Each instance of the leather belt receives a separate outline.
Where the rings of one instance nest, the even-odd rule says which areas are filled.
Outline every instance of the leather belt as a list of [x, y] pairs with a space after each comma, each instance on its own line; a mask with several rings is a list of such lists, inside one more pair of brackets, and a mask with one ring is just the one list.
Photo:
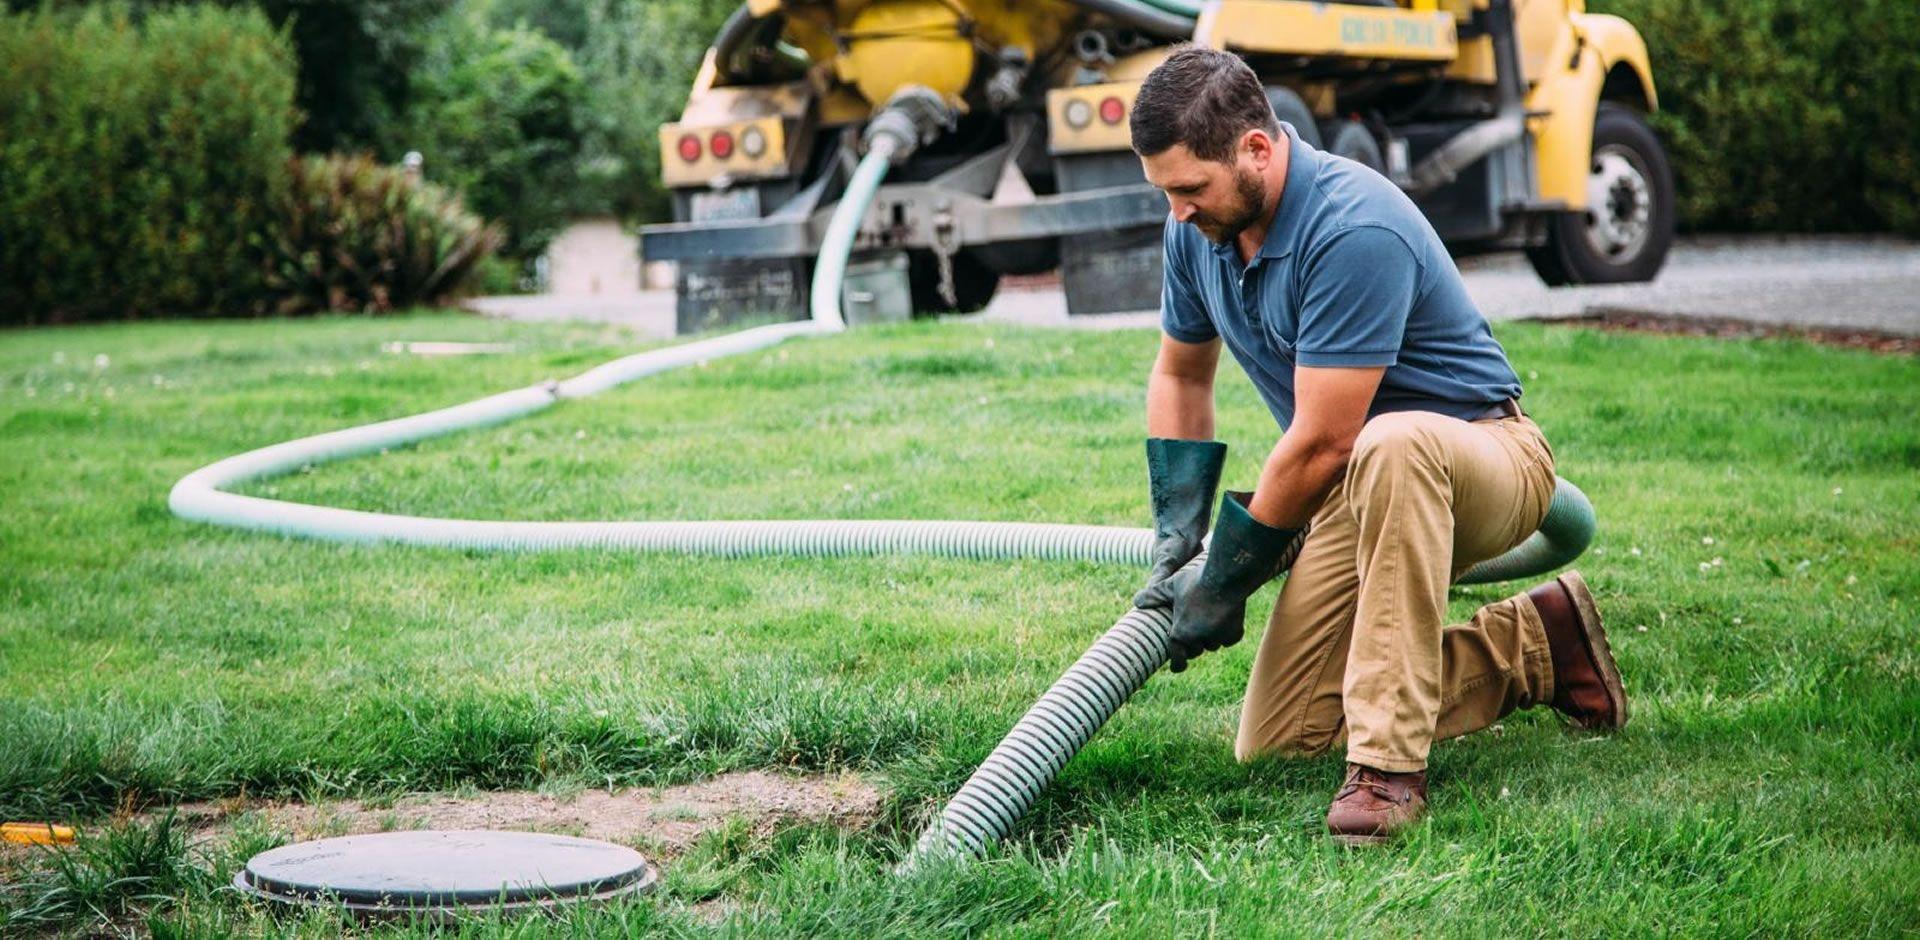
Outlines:
[[1516, 400], [1509, 398], [1493, 404], [1489, 409], [1471, 420], [1477, 421], [1484, 420], [1494, 420], [1508, 418], [1516, 418], [1524, 416], [1524, 412], [1520, 407]]

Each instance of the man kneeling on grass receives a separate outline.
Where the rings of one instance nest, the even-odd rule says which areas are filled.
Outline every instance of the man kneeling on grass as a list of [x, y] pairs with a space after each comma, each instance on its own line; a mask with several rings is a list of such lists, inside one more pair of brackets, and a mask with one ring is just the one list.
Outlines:
[[[1155, 522], [1154, 569], [1137, 605], [1172, 609], [1173, 668], [1241, 639], [1247, 597], [1291, 566], [1250, 675], [1235, 750], [1242, 761], [1270, 752], [1318, 754], [1345, 740], [1348, 766], [1325, 822], [1336, 839], [1381, 842], [1416, 821], [1425, 810], [1427, 760], [1432, 741], [1483, 729], [1515, 709], [1549, 704], [1583, 728], [1616, 729], [1627, 721], [1627, 702], [1592, 598], [1576, 572], [1480, 609], [1468, 624], [1443, 625], [1448, 586], [1469, 567], [1521, 543], [1544, 519], [1555, 484], [1554, 457], [1538, 426], [1518, 406], [1522, 386], [1431, 225], [1399, 189], [1371, 169], [1309, 146], [1277, 119], [1253, 71], [1230, 53], [1187, 47], [1152, 71], [1131, 114], [1132, 139], [1148, 179], [1167, 195], [1162, 345], [1149, 382], [1147, 451]], [[1200, 551], [1226, 448], [1214, 441], [1213, 377], [1224, 340], [1284, 431], [1251, 493], [1226, 493], [1205, 566], [1175, 574]]]

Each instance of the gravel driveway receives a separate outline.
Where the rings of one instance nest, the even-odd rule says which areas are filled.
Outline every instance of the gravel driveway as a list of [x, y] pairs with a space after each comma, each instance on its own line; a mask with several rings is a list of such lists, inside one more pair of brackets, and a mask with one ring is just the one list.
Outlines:
[[[1890, 238], [1826, 237], [1720, 237], [1683, 238], [1655, 283], [1550, 289], [1542, 285], [1518, 253], [1467, 259], [1460, 264], [1470, 292], [1490, 319], [1573, 317], [1621, 311], [1693, 318], [1728, 318], [1761, 324], [1873, 331], [1920, 338], [1920, 243]], [[672, 292], [655, 291], [623, 295], [541, 296], [474, 298], [467, 306], [484, 314], [529, 320], [578, 320], [626, 324], [649, 336], [672, 336], [674, 318]], [[1025, 278], [1003, 288], [986, 311], [973, 316], [988, 321], [1101, 329], [1154, 327], [1158, 317], [1151, 311], [1069, 319], [1056, 278]]]

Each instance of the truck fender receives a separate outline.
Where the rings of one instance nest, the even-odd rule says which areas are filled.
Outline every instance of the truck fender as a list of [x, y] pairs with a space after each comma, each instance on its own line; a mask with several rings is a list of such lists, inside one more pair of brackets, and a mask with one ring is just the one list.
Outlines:
[[1658, 105], [1644, 41], [1632, 25], [1614, 15], [1574, 14], [1555, 40], [1546, 70], [1527, 97], [1529, 128], [1535, 144], [1539, 199], [1575, 211], [1585, 209], [1593, 126], [1599, 101], [1611, 96], [1623, 97], [1630, 103], [1651, 110]]

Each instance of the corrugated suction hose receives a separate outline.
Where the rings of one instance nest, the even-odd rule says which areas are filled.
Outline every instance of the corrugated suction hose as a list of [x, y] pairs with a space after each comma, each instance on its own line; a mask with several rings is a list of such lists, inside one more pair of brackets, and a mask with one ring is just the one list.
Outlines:
[[[1018, 721], [920, 837], [913, 853], [900, 866], [908, 872], [932, 858], [977, 856], [1006, 835], [1068, 761], [1168, 659], [1171, 610], [1133, 608], [1102, 635]], [[1204, 552], [1186, 566], [1204, 565]]]
[[[1167, 662], [1171, 611], [1132, 609], [1102, 635], [1021, 718], [920, 837], [913, 852], [900, 866], [907, 873], [934, 857], [975, 857], [1005, 836], [1067, 762], [1146, 680]], [[1576, 559], [1590, 542], [1595, 528], [1592, 507], [1580, 489], [1561, 478], [1540, 529], [1519, 546], [1468, 571], [1461, 583], [1492, 582], [1546, 573]], [[1187, 566], [1204, 565], [1204, 552]]]

